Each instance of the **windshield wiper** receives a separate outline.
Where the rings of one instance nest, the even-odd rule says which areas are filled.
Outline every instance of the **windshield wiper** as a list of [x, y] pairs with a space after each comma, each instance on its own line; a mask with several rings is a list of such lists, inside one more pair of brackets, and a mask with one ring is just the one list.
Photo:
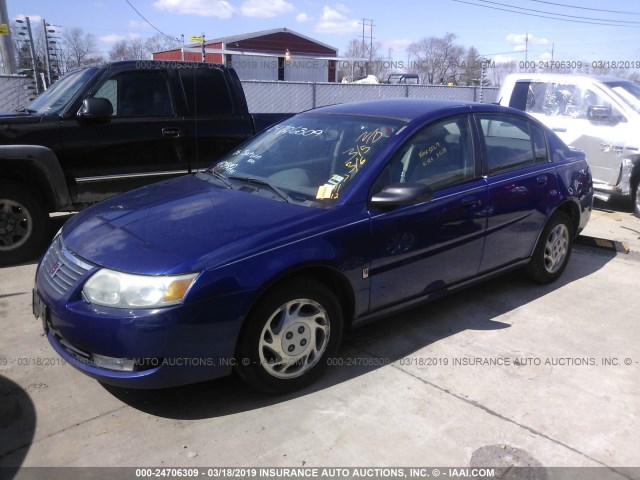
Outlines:
[[250, 184], [254, 184], [267, 187], [270, 189], [283, 199], [285, 202], [290, 203], [290, 197], [285, 193], [278, 187], [272, 184], [265, 180], [252, 177], [242, 176], [229, 176], [228, 179], [233, 180], [243, 181]]
[[30, 109], [26, 107], [22, 107], [20, 108], [16, 108], [15, 111], [21, 113], [25, 113], [23, 112], [30, 113], [35, 113], [38, 111], [34, 109]]
[[207, 172], [219, 180], [228, 188], [233, 188], [232, 184], [228, 181], [228, 178], [212, 169], [208, 169]]

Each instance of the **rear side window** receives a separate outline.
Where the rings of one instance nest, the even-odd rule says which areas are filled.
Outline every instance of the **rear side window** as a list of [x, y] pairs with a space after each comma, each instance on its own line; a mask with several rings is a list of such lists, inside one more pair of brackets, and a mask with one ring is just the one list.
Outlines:
[[545, 133], [540, 127], [523, 119], [506, 115], [491, 115], [479, 115], [486, 153], [488, 175], [498, 174], [502, 172], [537, 164], [547, 163], [549, 159]]
[[189, 110], [194, 115], [228, 115], [233, 113], [233, 106], [231, 101], [231, 97], [226, 80], [222, 71], [216, 68], [196, 68], [192, 69], [183, 69], [178, 71], [183, 85]]

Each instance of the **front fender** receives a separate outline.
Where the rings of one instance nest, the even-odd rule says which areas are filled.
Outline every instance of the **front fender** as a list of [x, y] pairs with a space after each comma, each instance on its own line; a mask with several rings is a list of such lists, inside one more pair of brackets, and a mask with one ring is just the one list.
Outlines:
[[39, 188], [52, 203], [53, 211], [63, 210], [70, 210], [72, 206], [67, 183], [63, 170], [55, 153], [47, 147], [31, 145], [6, 145], [0, 147], [0, 172], [6, 172], [10, 175], [28, 179]]

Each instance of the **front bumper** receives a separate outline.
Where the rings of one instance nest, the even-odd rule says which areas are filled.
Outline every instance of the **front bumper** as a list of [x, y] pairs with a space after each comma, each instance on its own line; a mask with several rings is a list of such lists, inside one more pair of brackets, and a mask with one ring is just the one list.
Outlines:
[[[250, 291], [208, 299], [195, 304], [181, 304], [165, 308], [147, 309], [121, 309], [98, 306], [83, 301], [81, 293], [82, 286], [98, 268], [76, 257], [63, 247], [60, 239], [57, 245], [52, 245], [38, 267], [33, 296], [34, 314], [42, 320], [45, 333], [54, 350], [75, 368], [101, 382], [122, 387], [141, 388], [162, 388], [204, 381], [228, 375], [233, 367], [235, 346], [245, 312], [252, 299]], [[75, 271], [75, 278], [65, 278], [64, 289], [50, 280], [68, 270]], [[77, 268], [80, 261], [85, 268]]]

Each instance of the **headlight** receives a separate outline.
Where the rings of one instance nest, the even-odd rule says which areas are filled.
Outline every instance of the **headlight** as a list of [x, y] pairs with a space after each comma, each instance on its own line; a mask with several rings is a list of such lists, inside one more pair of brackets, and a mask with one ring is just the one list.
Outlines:
[[107, 269], [101, 269], [88, 280], [83, 289], [83, 293], [87, 300], [95, 304], [119, 308], [145, 308], [162, 307], [180, 303], [193, 283], [198, 274], [194, 273], [174, 276], [155, 276], [127, 274]]

